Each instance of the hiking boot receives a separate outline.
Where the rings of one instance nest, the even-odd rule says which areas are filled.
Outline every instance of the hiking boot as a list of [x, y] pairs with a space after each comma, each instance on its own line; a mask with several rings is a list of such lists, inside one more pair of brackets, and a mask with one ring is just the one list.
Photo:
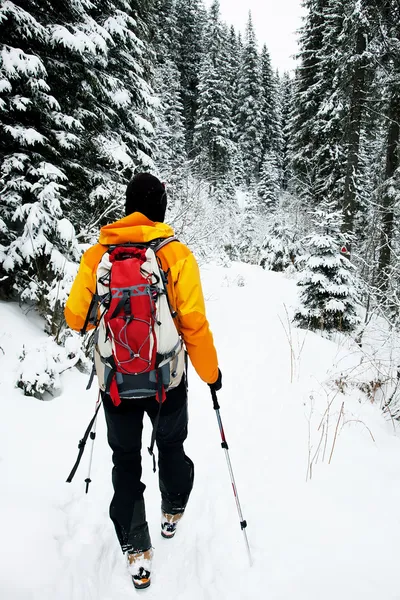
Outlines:
[[171, 538], [175, 536], [177, 526], [179, 522], [183, 516], [183, 513], [174, 514], [174, 515], [162, 512], [161, 521], [161, 535], [165, 538]]
[[133, 583], [136, 589], [144, 589], [150, 586], [151, 569], [153, 554], [153, 550], [150, 548], [149, 550], [137, 553], [127, 553], [128, 565], [128, 569], [132, 577]]

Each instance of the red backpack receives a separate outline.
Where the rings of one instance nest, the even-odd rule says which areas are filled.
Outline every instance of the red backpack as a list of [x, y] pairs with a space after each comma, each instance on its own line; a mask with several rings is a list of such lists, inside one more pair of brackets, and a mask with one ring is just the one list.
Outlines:
[[122, 398], [135, 398], [155, 396], [161, 404], [165, 399], [165, 391], [177, 386], [181, 380], [184, 369], [184, 354], [181, 340], [176, 328], [168, 299], [166, 285], [166, 276], [155, 253], [167, 244], [178, 240], [171, 238], [153, 240], [148, 244], [129, 244], [110, 246], [103, 256], [97, 268], [97, 287], [95, 301], [91, 307], [88, 322], [95, 316], [97, 329], [95, 341], [94, 364], [99, 383], [100, 389], [109, 394], [114, 404], [119, 405]]

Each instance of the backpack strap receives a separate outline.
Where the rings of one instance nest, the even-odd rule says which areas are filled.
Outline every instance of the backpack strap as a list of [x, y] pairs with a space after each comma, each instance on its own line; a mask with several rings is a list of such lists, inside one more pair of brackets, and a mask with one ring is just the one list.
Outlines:
[[88, 310], [83, 327], [80, 331], [80, 335], [84, 335], [87, 331], [88, 325], [91, 324], [97, 327], [98, 305], [100, 299], [97, 293], [97, 284], [96, 286], [96, 292], [93, 294]]

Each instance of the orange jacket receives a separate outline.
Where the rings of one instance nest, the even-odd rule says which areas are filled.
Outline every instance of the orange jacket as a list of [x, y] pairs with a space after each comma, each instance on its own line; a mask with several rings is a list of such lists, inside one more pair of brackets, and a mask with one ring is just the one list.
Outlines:
[[[207, 321], [198, 265], [191, 251], [182, 243], [175, 241], [160, 249], [157, 254], [161, 261], [163, 270], [168, 272], [168, 294], [172, 309], [177, 312], [176, 325], [183, 339], [191, 361], [201, 379], [207, 383], [214, 383], [218, 377], [218, 362], [211, 332]], [[108, 245], [121, 244], [131, 242], [147, 242], [159, 238], [166, 238], [174, 235], [173, 229], [166, 224], [151, 222], [143, 214], [136, 212], [101, 229], [98, 243], [84, 253], [65, 308], [65, 317], [68, 324], [72, 329], [80, 331], [83, 327], [92, 297], [96, 290], [96, 273], [98, 265]]]

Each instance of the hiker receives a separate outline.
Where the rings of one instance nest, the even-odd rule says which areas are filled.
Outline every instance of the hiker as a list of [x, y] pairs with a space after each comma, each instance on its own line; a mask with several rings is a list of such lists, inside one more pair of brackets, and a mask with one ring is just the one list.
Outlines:
[[[183, 445], [187, 435], [188, 418], [187, 401], [187, 376], [183, 351], [177, 351], [175, 368], [167, 366], [171, 382], [163, 397], [158, 387], [141, 398], [141, 389], [134, 390], [131, 395], [123, 386], [119, 374], [103, 374], [101, 339], [110, 335], [99, 330], [96, 367], [106, 419], [109, 444], [113, 452], [113, 466], [112, 478], [114, 493], [110, 507], [110, 513], [122, 551], [127, 555], [128, 565], [135, 587], [140, 589], [150, 585], [151, 563], [153, 552], [146, 516], [144, 498], [145, 485], [141, 480], [141, 454], [143, 417], [146, 412], [153, 423], [153, 432], [158, 451], [159, 486], [161, 493], [161, 535], [166, 538], [172, 538], [183, 515], [193, 486], [194, 468], [192, 461], [185, 454]], [[212, 336], [206, 317], [204, 301], [197, 262], [189, 249], [176, 239], [169, 241], [174, 235], [172, 228], [164, 223], [167, 201], [165, 186], [155, 177], [147, 173], [134, 175], [126, 190], [125, 218], [101, 228], [99, 242], [84, 253], [82, 260], [65, 308], [66, 321], [71, 328], [78, 331], [93, 328], [95, 322], [88, 320], [91, 304], [103, 280], [98, 274], [107, 252], [119, 252], [122, 244], [155, 244], [153, 248], [163, 272], [167, 275], [166, 284], [167, 298], [169, 305], [168, 316], [173, 315], [175, 336], [179, 332], [190, 359], [199, 377], [217, 392], [223, 384]], [[141, 386], [140, 375], [131, 375], [129, 388]], [[129, 311], [129, 305], [122, 298], [113, 313], [123, 308]], [[99, 308], [96, 303], [94, 313], [97, 320]]]

